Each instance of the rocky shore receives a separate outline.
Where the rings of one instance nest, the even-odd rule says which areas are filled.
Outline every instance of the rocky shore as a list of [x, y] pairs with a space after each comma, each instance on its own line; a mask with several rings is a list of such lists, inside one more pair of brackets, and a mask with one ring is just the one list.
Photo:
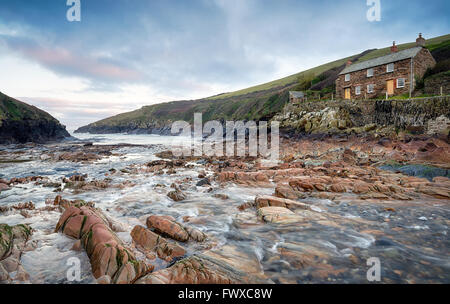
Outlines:
[[[342, 136], [281, 138], [281, 163], [268, 168], [260, 158], [191, 157], [177, 158], [163, 146], [60, 144], [50, 146], [30, 145], [25, 149], [5, 148], [0, 151], [2, 173], [0, 183], [0, 234], [2, 242], [0, 249], [0, 281], [10, 283], [66, 283], [66, 258], [77, 257], [82, 265], [82, 282], [107, 284], [238, 283], [366, 283], [367, 259], [376, 256], [383, 262], [383, 283], [449, 283], [448, 237], [450, 192], [450, 146], [446, 137], [405, 135], [392, 138], [368, 136]], [[420, 171], [409, 170], [410, 176], [401, 172], [404, 166], [427, 168], [426, 179]]]

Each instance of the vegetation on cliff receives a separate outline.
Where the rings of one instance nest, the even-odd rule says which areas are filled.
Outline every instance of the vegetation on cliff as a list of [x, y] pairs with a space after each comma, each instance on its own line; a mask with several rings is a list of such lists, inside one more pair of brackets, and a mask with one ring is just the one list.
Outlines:
[[4, 94], [0, 93], [0, 144], [16, 143], [35, 142], [40, 143], [50, 141], [60, 140], [70, 136], [63, 125], [61, 125], [59, 121], [46, 112], [35, 107], [10, 97]]

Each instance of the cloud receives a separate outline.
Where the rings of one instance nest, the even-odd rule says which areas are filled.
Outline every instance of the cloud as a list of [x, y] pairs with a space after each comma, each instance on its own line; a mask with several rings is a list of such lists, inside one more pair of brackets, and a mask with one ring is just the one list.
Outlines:
[[110, 58], [102, 57], [96, 57], [84, 56], [81, 54], [76, 54], [72, 51], [61, 47], [46, 47], [39, 45], [36, 41], [27, 38], [3, 35], [0, 35], [0, 40], [12, 51], [18, 52], [27, 59], [34, 61], [47, 68], [55, 72], [71, 76], [77, 76], [86, 78], [90, 80], [94, 80], [110, 82], [136, 82], [143, 78], [140, 72], [127, 67], [121, 66], [121, 64], [113, 62]]

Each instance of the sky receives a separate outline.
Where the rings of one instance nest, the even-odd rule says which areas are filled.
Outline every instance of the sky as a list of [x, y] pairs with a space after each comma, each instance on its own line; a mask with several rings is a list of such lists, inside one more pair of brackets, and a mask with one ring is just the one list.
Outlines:
[[380, 0], [380, 21], [368, 21], [367, 12], [373, 5], [367, 5], [373, 0], [351, 0], [347, 1], [325, 0], [306, 1], [292, 0], [80, 0], [81, 21], [69, 22], [66, 15], [71, 6], [67, 6], [67, 0], [0, 0], [0, 92], [36, 106], [52, 114], [71, 130], [109, 116], [137, 109], [143, 106], [176, 100], [190, 100], [238, 90], [284, 77], [335, 60], [356, 54], [368, 49], [386, 47], [395, 40], [398, 44], [414, 41], [420, 31], [426, 39], [450, 33], [450, 1], [444, 0], [409, 0]]

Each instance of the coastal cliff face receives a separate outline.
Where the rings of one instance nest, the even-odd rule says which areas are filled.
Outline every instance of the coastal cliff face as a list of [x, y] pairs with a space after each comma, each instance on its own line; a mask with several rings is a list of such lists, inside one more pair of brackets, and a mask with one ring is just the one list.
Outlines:
[[136, 134], [146, 134], [167, 135], [171, 135], [171, 122], [162, 123], [148, 124], [142, 125], [138, 125], [133, 123], [121, 125], [101, 125], [91, 124], [80, 128], [75, 131], [75, 133], [80, 133], [103, 134], [115, 134], [119, 133]]
[[371, 133], [377, 133], [384, 136], [399, 131], [405, 131], [417, 134], [430, 133], [448, 136], [450, 116], [449, 96], [406, 100], [347, 101], [338, 101], [304, 102], [300, 104], [288, 104], [283, 111], [272, 119], [281, 122], [281, 127], [294, 133], [303, 134], [335, 134], [344, 133], [348, 134]]
[[52, 141], [59, 141], [70, 136], [65, 127], [56, 119], [49, 114], [35, 107], [9, 97], [0, 92], [0, 144], [9, 144], [33, 142], [38, 143], [44, 143]]

